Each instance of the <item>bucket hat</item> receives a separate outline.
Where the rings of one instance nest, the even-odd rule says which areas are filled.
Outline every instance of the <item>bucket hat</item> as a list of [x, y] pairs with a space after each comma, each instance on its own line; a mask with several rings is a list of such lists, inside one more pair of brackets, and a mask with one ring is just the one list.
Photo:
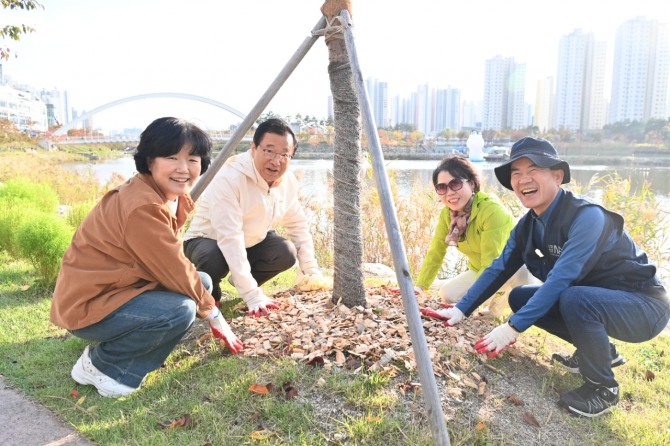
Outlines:
[[511, 183], [511, 166], [513, 162], [521, 158], [525, 157], [531, 160], [536, 166], [544, 168], [554, 168], [557, 166], [563, 170], [564, 174], [562, 184], [570, 183], [570, 169], [567, 162], [559, 158], [557, 152], [553, 146], [548, 140], [530, 137], [525, 137], [515, 143], [512, 147], [509, 161], [493, 169], [499, 182], [506, 188], [512, 190]]

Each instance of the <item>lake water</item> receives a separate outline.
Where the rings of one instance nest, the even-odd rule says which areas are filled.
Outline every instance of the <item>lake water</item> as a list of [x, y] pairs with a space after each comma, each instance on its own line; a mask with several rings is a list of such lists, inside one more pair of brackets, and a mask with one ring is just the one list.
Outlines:
[[[637, 190], [644, 181], [648, 181], [662, 209], [670, 215], [670, 167], [634, 167], [586, 166], [572, 165], [571, 170], [572, 181], [584, 186], [596, 175], [618, 174], [623, 178], [630, 178], [633, 190]], [[304, 160], [296, 159], [291, 161], [290, 168], [299, 179], [303, 193], [308, 199], [332, 203], [332, 195], [329, 188], [333, 165], [332, 160]], [[398, 187], [399, 195], [407, 197], [417, 184], [428, 187], [432, 185], [432, 172], [439, 162], [434, 160], [421, 161], [393, 160], [385, 163], [387, 174]], [[93, 172], [104, 184], [115, 172], [128, 178], [135, 173], [134, 159], [130, 157], [93, 163], [72, 164], [65, 167], [69, 169]], [[485, 188], [495, 188], [500, 191], [502, 187], [498, 182], [493, 171], [496, 163], [479, 162], [475, 163]], [[661, 268], [661, 275], [666, 281], [670, 281], [670, 271], [666, 268]], [[670, 238], [665, 242], [670, 243]]]
[[[670, 167], [629, 167], [600, 165], [596, 166], [590, 166], [570, 165], [572, 181], [584, 186], [596, 175], [606, 175], [610, 173], [617, 173], [623, 178], [630, 178], [633, 190], [637, 190], [645, 181], [649, 182], [654, 193], [664, 201], [670, 201]], [[416, 183], [430, 187], [432, 172], [439, 162], [434, 160], [419, 161], [415, 160], [392, 160], [385, 163], [387, 173], [394, 183], [398, 184], [398, 189], [401, 195], [409, 192]], [[304, 191], [310, 191], [311, 195], [318, 196], [328, 192], [328, 178], [332, 172], [333, 164], [332, 160], [304, 160], [296, 159], [291, 161], [290, 168], [299, 178]], [[82, 171], [91, 171], [103, 183], [110, 179], [113, 173], [118, 173], [128, 178], [136, 172], [133, 158], [129, 156], [122, 158], [92, 163], [69, 164], [65, 168]], [[479, 171], [483, 184], [487, 188], [501, 188], [495, 177], [493, 170], [497, 163], [479, 162], [475, 164]]]

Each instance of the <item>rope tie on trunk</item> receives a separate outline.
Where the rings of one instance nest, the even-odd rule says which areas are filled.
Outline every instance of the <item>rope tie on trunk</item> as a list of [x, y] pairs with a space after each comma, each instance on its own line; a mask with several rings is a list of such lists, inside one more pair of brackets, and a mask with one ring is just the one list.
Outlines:
[[317, 36], [324, 36], [325, 43], [327, 44], [334, 39], [344, 39], [344, 31], [352, 25], [349, 23], [342, 23], [342, 20], [340, 16], [335, 16], [331, 19], [326, 18], [326, 26], [318, 30], [312, 31], [312, 35]]

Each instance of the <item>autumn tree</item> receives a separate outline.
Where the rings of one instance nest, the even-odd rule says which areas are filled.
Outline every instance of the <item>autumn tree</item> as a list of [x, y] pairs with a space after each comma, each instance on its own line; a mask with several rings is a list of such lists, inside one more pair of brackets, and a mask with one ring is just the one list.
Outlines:
[[[25, 24], [19, 25], [6, 25], [0, 29], [0, 38], [4, 39], [9, 38], [15, 41], [20, 41], [21, 35], [33, 32], [36, 30], [35, 29]], [[15, 10], [20, 9], [28, 11], [39, 8], [44, 9], [43, 5], [33, 0], [1, 0], [3, 9]], [[0, 47], [0, 59], [8, 60], [10, 55], [10, 48], [6, 47]]]

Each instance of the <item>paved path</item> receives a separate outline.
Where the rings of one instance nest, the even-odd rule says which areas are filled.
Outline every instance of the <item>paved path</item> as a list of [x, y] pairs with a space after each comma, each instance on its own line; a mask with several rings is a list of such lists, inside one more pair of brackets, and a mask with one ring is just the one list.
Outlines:
[[80, 434], [71, 426], [62, 421], [46, 408], [28, 398], [25, 394], [13, 388], [0, 377], [0, 445], [5, 446], [92, 446], [96, 445]]

